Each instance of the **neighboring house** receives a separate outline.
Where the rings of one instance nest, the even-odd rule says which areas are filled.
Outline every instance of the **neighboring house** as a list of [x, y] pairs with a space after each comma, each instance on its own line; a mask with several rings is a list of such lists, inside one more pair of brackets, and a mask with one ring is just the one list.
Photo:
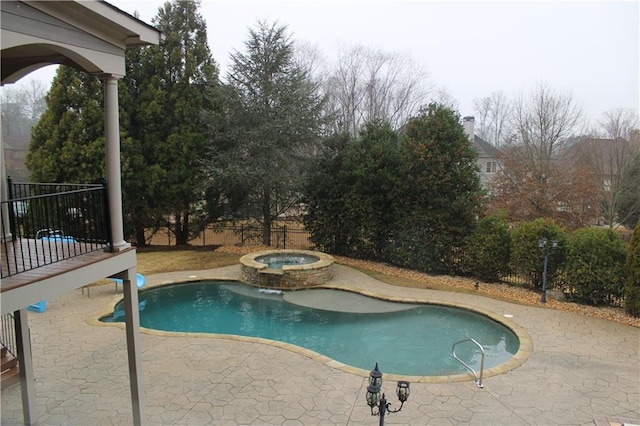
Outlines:
[[30, 135], [8, 135], [2, 137], [2, 141], [4, 153], [4, 164], [6, 168], [6, 173], [15, 180], [22, 181], [28, 181], [28, 171], [25, 164], [26, 157], [30, 140]]
[[610, 191], [612, 187], [612, 183], [617, 179], [632, 157], [633, 152], [630, 142], [622, 138], [612, 139], [586, 137], [573, 140], [565, 151], [560, 155], [563, 159], [577, 165], [591, 168], [601, 180], [604, 191]]
[[630, 141], [622, 138], [611, 139], [586, 137], [568, 140], [567, 147], [559, 156], [559, 160], [578, 168], [583, 168], [593, 174], [600, 183], [602, 191], [601, 212], [603, 216], [597, 219], [599, 224], [611, 224], [617, 222], [617, 206], [619, 206], [623, 186], [622, 182], [624, 174], [630, 166], [635, 154], [640, 153], [640, 132], [634, 130]]
[[475, 121], [474, 117], [470, 116], [463, 117], [463, 126], [468, 137], [476, 151], [477, 155], [477, 162], [479, 169], [479, 175], [482, 186], [484, 189], [488, 189], [492, 180], [499, 169], [498, 157], [499, 151], [491, 144], [478, 136], [474, 134]]
[[[99, 77], [104, 82], [106, 179], [109, 185], [19, 184], [7, 182], [4, 150], [0, 149], [1, 252], [2, 258], [0, 291], [3, 328], [0, 336], [3, 352], [8, 348], [18, 360], [24, 420], [26, 424], [37, 423], [36, 394], [27, 309], [31, 306], [107, 277], [118, 277], [124, 281], [124, 302], [127, 319], [126, 331], [134, 424], [145, 423], [136, 274], [136, 250], [124, 240], [121, 183], [118, 89], [117, 80], [125, 75], [125, 50], [131, 47], [160, 44], [160, 33], [151, 26], [103, 1], [4, 1], [0, 3], [1, 51], [1, 85], [12, 84], [33, 71], [48, 65], [63, 64]], [[15, 340], [3, 325], [15, 321]], [[22, 222], [16, 220], [23, 212], [17, 206], [27, 210]]]

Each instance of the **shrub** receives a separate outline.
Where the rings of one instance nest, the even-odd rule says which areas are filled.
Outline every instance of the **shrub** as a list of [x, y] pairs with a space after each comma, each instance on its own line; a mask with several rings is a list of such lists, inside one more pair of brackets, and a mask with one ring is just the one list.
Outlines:
[[566, 275], [567, 297], [575, 302], [593, 305], [610, 304], [622, 297], [624, 285], [624, 265], [627, 253], [624, 244], [617, 233], [610, 229], [590, 228], [582, 228], [570, 235], [568, 241], [568, 247], [564, 270]]
[[536, 287], [542, 287], [542, 274], [544, 266], [545, 250], [539, 247], [539, 241], [545, 237], [549, 242], [557, 242], [556, 247], [549, 247], [549, 252], [547, 270], [547, 283], [553, 283], [558, 269], [562, 264], [566, 249], [566, 232], [551, 219], [540, 218], [530, 222], [523, 222], [511, 232], [512, 245], [511, 252], [511, 267], [513, 271], [529, 281]]
[[467, 273], [487, 281], [495, 281], [500, 279], [500, 276], [508, 273], [511, 249], [511, 237], [509, 231], [509, 227], [507, 222], [495, 216], [488, 216], [481, 219], [472, 234], [465, 239], [463, 248], [462, 267], [463, 272]]
[[625, 287], [625, 308], [628, 313], [637, 317], [640, 317], [640, 220], [636, 225], [630, 243], [627, 256], [626, 265], [626, 271], [627, 275]]

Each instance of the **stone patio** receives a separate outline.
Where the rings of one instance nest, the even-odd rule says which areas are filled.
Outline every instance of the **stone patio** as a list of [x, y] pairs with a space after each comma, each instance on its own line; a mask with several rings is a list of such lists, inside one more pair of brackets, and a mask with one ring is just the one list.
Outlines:
[[[525, 329], [531, 339], [533, 351], [523, 364], [512, 370], [485, 378], [484, 389], [477, 389], [470, 374], [467, 381], [432, 383], [412, 382], [410, 398], [401, 412], [386, 416], [386, 424], [437, 425], [467, 424], [490, 425], [606, 425], [640, 423], [640, 329], [566, 312], [503, 302], [472, 294], [394, 287], [380, 282], [345, 266], [335, 265], [335, 277], [330, 283], [333, 287], [351, 289], [383, 297], [460, 304], [491, 312], [498, 316], [512, 315], [511, 321]], [[365, 401], [367, 378], [365, 374], [334, 367], [311, 353], [294, 347], [242, 338], [216, 338], [204, 335], [168, 335], [158, 332], [142, 332], [147, 425], [218, 425], [369, 425], [378, 423], [378, 418], [372, 417]], [[40, 425], [126, 425], [132, 423], [125, 336], [121, 327], [95, 325], [97, 316], [109, 310], [120, 297], [111, 284], [92, 288], [90, 298], [79, 290], [49, 301], [45, 313], [29, 313], [33, 348], [38, 420]], [[203, 278], [238, 278], [240, 266], [204, 271], [192, 271], [146, 276], [148, 285]], [[18, 383], [2, 391], [1, 414], [2, 425], [22, 425], [20, 387]], [[395, 383], [390, 379], [382, 385], [395, 406]]]

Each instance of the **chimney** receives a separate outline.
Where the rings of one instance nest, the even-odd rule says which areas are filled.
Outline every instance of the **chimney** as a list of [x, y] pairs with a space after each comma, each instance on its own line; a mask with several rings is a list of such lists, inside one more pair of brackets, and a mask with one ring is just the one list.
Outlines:
[[473, 143], [474, 141], [474, 126], [475, 120], [473, 116], [467, 116], [463, 118], [463, 125], [465, 132], [466, 133], [468, 137], [470, 142]]

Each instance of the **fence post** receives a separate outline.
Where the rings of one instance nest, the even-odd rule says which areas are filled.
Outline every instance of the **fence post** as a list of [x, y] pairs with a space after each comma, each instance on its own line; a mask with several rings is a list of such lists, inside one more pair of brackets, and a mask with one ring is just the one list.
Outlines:
[[285, 224], [283, 227], [283, 249], [286, 249], [287, 233], [287, 227]]

